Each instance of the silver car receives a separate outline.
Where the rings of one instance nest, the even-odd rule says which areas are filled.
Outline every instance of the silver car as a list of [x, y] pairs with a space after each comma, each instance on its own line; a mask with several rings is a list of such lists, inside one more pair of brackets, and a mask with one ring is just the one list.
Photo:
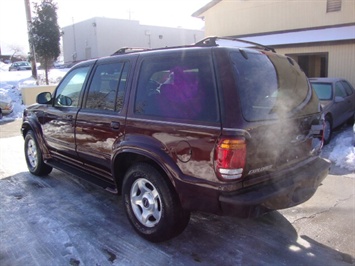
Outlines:
[[20, 62], [15, 62], [10, 65], [9, 70], [10, 71], [16, 71], [27, 70], [31, 70], [32, 68], [31, 69], [31, 64], [29, 62], [25, 61], [18, 61]]
[[12, 113], [14, 107], [13, 104], [12, 99], [8, 96], [6, 92], [2, 91], [0, 91], [0, 117], [1, 119], [3, 115], [7, 115], [11, 113]]
[[310, 82], [320, 101], [322, 106], [325, 118], [325, 122], [324, 143], [328, 144], [331, 139], [333, 129], [348, 121], [352, 121], [353, 122], [355, 114], [355, 91], [353, 87], [347, 80], [339, 78], [311, 78]]

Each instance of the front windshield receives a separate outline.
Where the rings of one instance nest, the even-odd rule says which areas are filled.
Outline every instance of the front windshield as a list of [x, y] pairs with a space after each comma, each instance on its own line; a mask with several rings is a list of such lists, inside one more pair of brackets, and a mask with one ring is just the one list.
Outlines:
[[332, 98], [332, 87], [330, 83], [316, 83], [312, 82], [311, 84], [319, 99], [320, 100], [331, 100]]

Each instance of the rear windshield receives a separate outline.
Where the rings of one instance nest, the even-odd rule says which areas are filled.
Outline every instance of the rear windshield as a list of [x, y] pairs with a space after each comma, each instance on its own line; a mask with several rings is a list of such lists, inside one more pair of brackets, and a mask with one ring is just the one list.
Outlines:
[[311, 82], [312, 86], [316, 93], [320, 101], [321, 100], [331, 100], [332, 98], [332, 85], [329, 83], [315, 83]]
[[317, 112], [318, 105], [315, 101], [307, 79], [305, 75], [294, 61], [286, 57], [275, 54], [268, 55], [262, 52], [239, 49], [231, 52], [230, 54], [235, 74], [244, 118], [249, 121], [255, 121], [281, 118], [279, 117], [291, 116], [296, 113], [301, 114]]

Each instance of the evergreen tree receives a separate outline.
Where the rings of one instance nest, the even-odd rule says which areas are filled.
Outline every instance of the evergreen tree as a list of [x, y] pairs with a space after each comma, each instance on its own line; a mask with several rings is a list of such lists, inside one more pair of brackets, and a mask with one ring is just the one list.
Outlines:
[[58, 25], [57, 18], [57, 7], [53, 0], [44, 0], [39, 4], [35, 3], [34, 6], [35, 10], [31, 25], [30, 36], [30, 41], [34, 48], [36, 56], [38, 60], [45, 69], [46, 83], [48, 86], [48, 71], [60, 54], [60, 29]]

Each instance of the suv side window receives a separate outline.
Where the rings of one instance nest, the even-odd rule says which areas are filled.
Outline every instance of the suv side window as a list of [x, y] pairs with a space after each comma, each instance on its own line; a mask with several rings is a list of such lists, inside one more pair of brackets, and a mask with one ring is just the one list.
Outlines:
[[118, 63], [112, 63], [99, 65], [96, 69], [91, 83], [89, 89], [86, 103], [84, 108], [93, 109], [105, 110], [114, 111], [119, 111], [122, 109], [125, 90], [126, 79], [129, 68], [129, 63], [120, 62]]
[[199, 121], [217, 121], [218, 119], [216, 90], [214, 84], [211, 63], [211, 59], [207, 56], [196, 56], [177, 57], [169, 57], [163, 58], [161, 57], [147, 58], [142, 62], [134, 108], [135, 114], [161, 117], [166, 118], [181, 119]]
[[65, 78], [56, 91], [55, 101], [54, 102], [54, 106], [59, 107], [77, 107], [79, 103], [79, 99], [82, 88], [87, 76], [90, 69], [90, 65], [85, 67], [77, 68], [70, 72]]

